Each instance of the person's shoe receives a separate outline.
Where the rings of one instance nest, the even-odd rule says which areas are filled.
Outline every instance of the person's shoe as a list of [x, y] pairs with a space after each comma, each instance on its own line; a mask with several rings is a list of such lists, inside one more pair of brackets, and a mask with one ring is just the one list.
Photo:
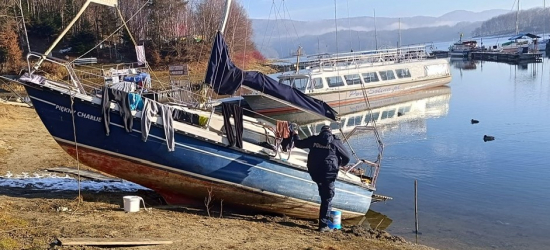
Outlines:
[[323, 227], [322, 227], [317, 230], [322, 233], [327, 232], [333, 231], [327, 226]]

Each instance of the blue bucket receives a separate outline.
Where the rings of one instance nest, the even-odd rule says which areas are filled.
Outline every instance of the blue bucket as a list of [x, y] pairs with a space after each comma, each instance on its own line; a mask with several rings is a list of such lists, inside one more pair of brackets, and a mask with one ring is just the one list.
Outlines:
[[328, 224], [328, 227], [331, 229], [341, 229], [341, 212], [339, 211], [334, 210], [330, 212], [330, 220]]

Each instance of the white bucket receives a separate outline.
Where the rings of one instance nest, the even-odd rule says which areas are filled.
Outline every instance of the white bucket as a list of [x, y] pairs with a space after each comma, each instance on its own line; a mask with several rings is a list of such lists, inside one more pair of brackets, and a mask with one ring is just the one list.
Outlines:
[[144, 202], [142, 198], [139, 196], [124, 196], [123, 199], [124, 207], [124, 211], [127, 212], [139, 212], [140, 210], [140, 201]]

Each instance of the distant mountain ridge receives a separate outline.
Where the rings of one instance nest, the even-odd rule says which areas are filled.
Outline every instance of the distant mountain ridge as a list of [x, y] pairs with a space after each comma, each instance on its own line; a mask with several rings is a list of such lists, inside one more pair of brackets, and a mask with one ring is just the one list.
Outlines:
[[[550, 9], [536, 8], [525, 10], [523, 10], [518, 13], [518, 27], [520, 33], [541, 33], [550, 31], [550, 13]], [[516, 26], [516, 12], [510, 12], [505, 14], [499, 15], [483, 22], [480, 27], [475, 29], [472, 34], [474, 36], [487, 36], [502, 35], [515, 34]]]
[[[388, 46], [398, 44], [397, 31], [401, 25], [402, 35], [402, 44], [419, 43], [435, 41], [458, 39], [460, 33], [469, 34], [484, 21], [496, 16], [508, 13], [508, 10], [495, 9], [479, 12], [460, 10], [447, 13], [439, 17], [419, 16], [399, 18], [377, 17], [376, 22], [378, 33], [378, 44]], [[304, 53], [310, 54], [329, 52], [336, 52], [336, 44], [335, 21], [330, 19], [309, 21], [252, 19], [252, 26], [254, 33], [253, 40], [260, 51], [268, 58], [276, 58], [285, 57], [302, 45]], [[356, 49], [374, 49], [376, 43], [374, 39], [374, 17], [370, 16], [342, 18], [336, 20], [338, 27], [338, 43], [353, 44], [355, 39]], [[405, 30], [415, 29], [414, 33]], [[343, 46], [338, 46], [339, 50], [343, 50]], [[348, 36], [343, 39], [339, 36]], [[448, 27], [443, 29], [437, 27]], [[350, 44], [349, 48], [354, 46]]]

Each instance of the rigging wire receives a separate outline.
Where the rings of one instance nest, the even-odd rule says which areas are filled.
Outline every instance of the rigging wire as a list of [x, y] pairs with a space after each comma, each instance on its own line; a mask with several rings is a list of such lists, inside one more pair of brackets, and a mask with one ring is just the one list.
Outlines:
[[78, 192], [78, 196], [77, 200], [79, 205], [83, 200], [81, 194], [81, 185], [80, 166], [79, 155], [77, 137], [76, 133], [76, 129], [74, 113], [75, 113], [74, 108], [74, 98], [77, 92], [76, 90], [73, 91], [72, 87], [71, 89], [71, 93], [70, 97], [71, 103], [71, 113], [72, 119], [73, 133], [75, 148], [75, 152], [77, 167], [77, 176], [78, 174], [77, 180]]
[[[370, 115], [374, 134], [378, 148], [377, 160], [373, 163], [377, 164], [376, 170], [376, 174], [372, 175], [375, 179], [378, 174], [379, 168], [381, 163], [384, 146], [377, 128], [376, 121], [373, 119], [371, 105], [363, 82], [361, 89], [363, 94], [363, 98], [367, 109]], [[350, 149], [354, 157], [358, 162], [360, 159], [355, 151], [352, 147], [342, 128], [342, 123], [337, 123], [340, 132], [343, 136], [346, 143]], [[336, 0], [334, 0], [335, 13], [336, 39], [336, 59], [338, 62], [338, 39], [337, 32], [338, 34], [337, 17], [337, 5]], [[348, 6], [348, 21], [349, 19], [349, 4]], [[371, 183], [376, 183], [374, 178]]]
[[283, 1], [283, 7], [286, 14], [287, 12], [290, 22], [291, 23], [294, 30], [296, 41], [297, 44], [300, 44], [300, 38], [297, 31], [296, 27], [292, 18], [290, 15], [290, 11], [288, 11], [288, 9], [284, 1], [284, 0]]
[[[124, 28], [126, 24], [125, 23], [124, 19], [122, 19], [123, 24], [121, 25], [116, 29], [107, 37], [97, 44], [92, 48], [84, 53], [80, 56], [71, 61], [70, 63], [74, 63], [77, 60], [81, 58], [94, 50], [98, 47], [117, 33], [120, 29]], [[129, 21], [133, 19], [143, 8], [147, 6], [148, 3], [146, 3], [140, 7], [127, 21]], [[131, 34], [129, 34], [133, 42], [135, 42]], [[118, 7], [115, 8], [119, 11], [120, 11]]]
[[350, 46], [350, 50], [353, 51], [353, 44], [351, 23], [349, 11], [349, 0], [346, 0], [347, 9], [348, 23], [349, 34]]
[[[120, 17], [122, 21], [122, 25], [121, 25], [116, 29], [107, 37], [97, 44], [92, 48], [73, 60], [69, 62], [71, 64], [94, 50], [117, 33], [119, 31], [123, 28], [125, 28], [128, 33], [128, 34], [134, 45], [135, 46], [137, 46], [137, 43], [132, 34], [130, 31], [129, 27], [127, 26], [127, 22], [131, 20], [140, 13], [142, 9], [148, 5], [148, 2], [147, 2], [141, 6], [128, 20], [125, 20], [119, 7], [118, 6], [116, 7], [117, 13]], [[155, 79], [162, 87], [163, 88], [165, 88], [165, 85], [161, 82], [152, 69], [148, 63], [146, 61], [146, 66], [151, 73]]]
[[26, 26], [25, 19], [22, 7], [22, 3], [21, 0], [19, 0], [19, 7], [22, 19], [22, 23], [24, 30], [24, 32], [26, 40], [28, 51], [29, 54], [31, 51], [30, 44], [29, 40]]
[[261, 44], [259, 48], [260, 51], [264, 49], [263, 48], [266, 36], [267, 36], [267, 32], [269, 27], [270, 22], [269, 21], [271, 17], [272, 10], [274, 10], [275, 6], [275, 0], [273, 0], [272, 3], [268, 17], [268, 22], [265, 29], [264, 35], [262, 39]]

